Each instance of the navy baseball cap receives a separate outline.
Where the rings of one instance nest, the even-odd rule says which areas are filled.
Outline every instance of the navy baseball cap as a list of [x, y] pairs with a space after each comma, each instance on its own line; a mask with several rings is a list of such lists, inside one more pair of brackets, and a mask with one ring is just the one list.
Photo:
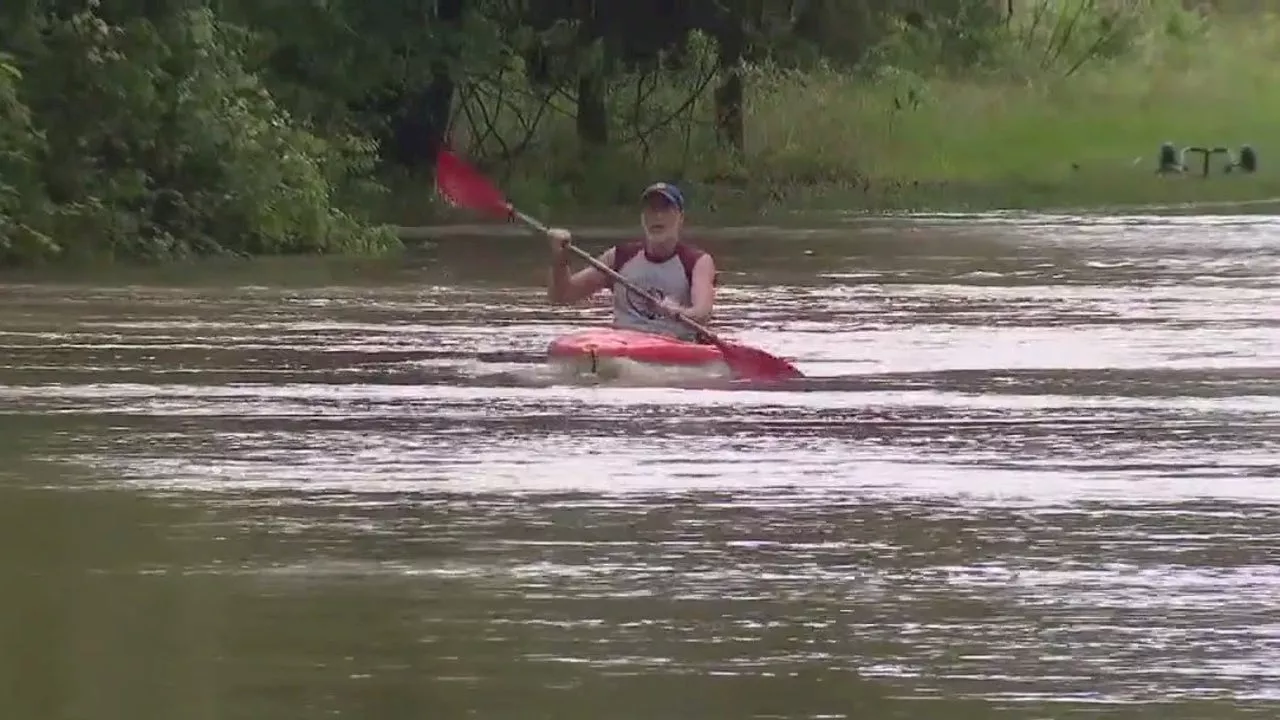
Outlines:
[[657, 182], [646, 188], [642, 194], [642, 200], [646, 199], [652, 195], [656, 194], [660, 195], [683, 212], [685, 208], [685, 202], [683, 194], [675, 185], [663, 182]]

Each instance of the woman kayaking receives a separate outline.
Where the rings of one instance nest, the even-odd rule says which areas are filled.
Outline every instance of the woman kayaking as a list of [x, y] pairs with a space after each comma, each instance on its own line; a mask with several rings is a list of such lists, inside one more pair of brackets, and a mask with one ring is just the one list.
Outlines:
[[550, 228], [552, 263], [547, 297], [554, 304], [574, 304], [609, 286], [613, 296], [614, 327], [654, 333], [691, 341], [697, 339], [695, 331], [676, 317], [681, 314], [702, 324], [711, 316], [714, 303], [716, 270], [712, 255], [682, 241], [681, 236], [684, 220], [684, 196], [676, 186], [660, 182], [649, 186], [642, 194], [641, 221], [645, 239], [621, 243], [601, 254], [598, 261], [661, 300], [657, 305], [624, 287], [617, 285], [600, 270], [589, 266], [574, 273], [570, 272], [568, 245], [571, 241], [571, 232], [562, 228]]

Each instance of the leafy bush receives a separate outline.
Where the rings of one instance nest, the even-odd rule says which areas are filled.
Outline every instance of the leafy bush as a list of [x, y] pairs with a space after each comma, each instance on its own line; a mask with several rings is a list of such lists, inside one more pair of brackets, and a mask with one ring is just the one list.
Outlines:
[[164, 259], [206, 255], [380, 250], [396, 243], [388, 229], [367, 227], [358, 217], [335, 206], [339, 193], [350, 181], [372, 171], [372, 143], [354, 137], [321, 138], [276, 103], [257, 76], [246, 70], [242, 57], [250, 38], [244, 29], [219, 21], [208, 8], [188, 9], [179, 2], [171, 11], [148, 17], [137, 13], [107, 20], [95, 2], [69, 16], [33, 15], [0, 26], [0, 36], [15, 50], [6, 85], [0, 85], [0, 103], [6, 103], [0, 135], [23, 183], [19, 199], [4, 206], [3, 244], [8, 262], [56, 259]]

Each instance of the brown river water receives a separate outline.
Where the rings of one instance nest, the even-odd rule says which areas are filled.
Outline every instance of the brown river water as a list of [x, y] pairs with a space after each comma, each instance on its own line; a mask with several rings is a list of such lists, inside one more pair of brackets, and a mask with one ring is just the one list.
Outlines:
[[562, 719], [633, 720], [772, 718], [1274, 718], [1280, 716], [1280, 217], [1266, 216], [1073, 217], [1023, 216], [851, 221], [817, 230], [736, 229], [707, 236], [723, 270], [718, 329], [794, 360], [810, 379], [771, 389], [643, 387], [555, 380], [541, 369], [548, 341], [603, 319], [603, 307], [549, 308], [541, 299], [545, 243], [524, 237], [461, 235], [395, 261], [284, 260], [232, 266], [123, 271], [91, 280], [7, 275], [0, 294], [0, 717], [26, 720]]

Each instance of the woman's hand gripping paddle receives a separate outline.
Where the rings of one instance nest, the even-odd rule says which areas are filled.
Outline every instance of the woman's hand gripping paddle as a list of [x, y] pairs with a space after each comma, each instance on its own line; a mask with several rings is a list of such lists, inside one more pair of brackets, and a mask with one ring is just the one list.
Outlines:
[[[549, 228], [537, 220], [515, 209], [497, 188], [478, 172], [449, 151], [442, 148], [439, 152], [436, 171], [436, 190], [451, 205], [468, 209], [508, 221], [517, 220], [539, 233], [548, 234]], [[726, 364], [736, 377], [757, 381], [773, 381], [805, 377], [793, 365], [762, 350], [726, 341], [720, 338], [704, 326], [681, 313], [673, 313], [674, 317], [720, 349]], [[660, 302], [655, 297], [572, 243], [566, 243], [565, 248], [604, 274], [657, 306]]]

